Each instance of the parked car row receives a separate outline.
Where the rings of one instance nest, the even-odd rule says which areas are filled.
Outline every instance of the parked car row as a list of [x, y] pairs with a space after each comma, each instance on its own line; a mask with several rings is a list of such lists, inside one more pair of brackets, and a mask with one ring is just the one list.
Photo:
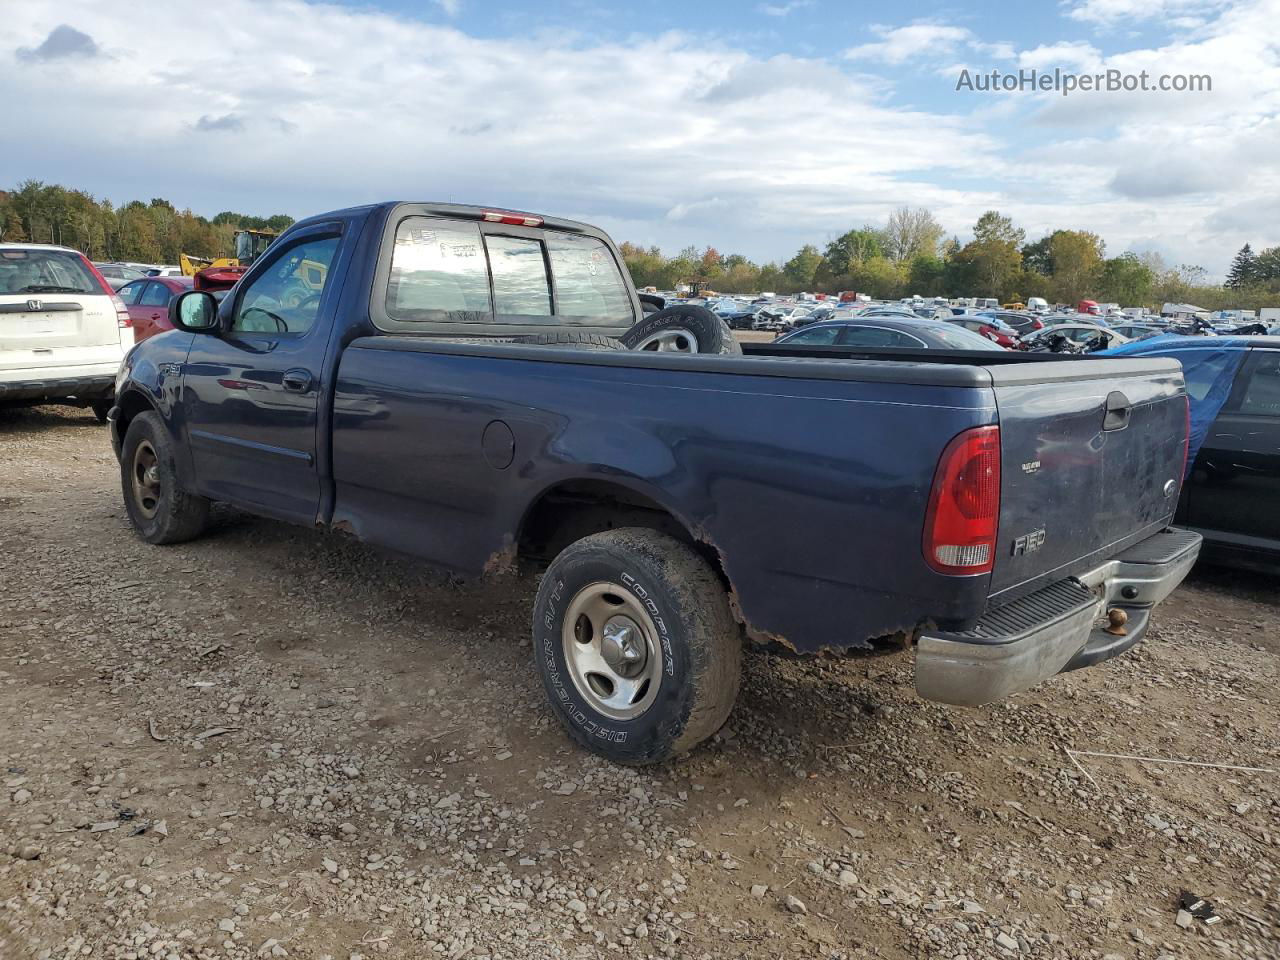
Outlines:
[[126, 284], [142, 278], [153, 277], [179, 277], [183, 275], [181, 267], [177, 265], [152, 265], [136, 263], [112, 262], [95, 262], [94, 265], [102, 276], [106, 278], [114, 290], [118, 290]]

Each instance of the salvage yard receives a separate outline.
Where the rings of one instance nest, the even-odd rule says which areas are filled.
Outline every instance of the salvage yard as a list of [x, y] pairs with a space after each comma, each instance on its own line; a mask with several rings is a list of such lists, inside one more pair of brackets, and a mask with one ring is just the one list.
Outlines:
[[[1280, 956], [1280, 632], [1280, 597], [1273, 578], [1200, 569], [1158, 610], [1152, 634], [1132, 653], [998, 705], [965, 711], [916, 698], [907, 654], [799, 660], [759, 651], [747, 656], [743, 693], [726, 729], [692, 755], [652, 769], [619, 768], [571, 746], [545, 704], [528, 648], [531, 578], [460, 587], [410, 559], [220, 508], [209, 536], [177, 547], [148, 547], [129, 529], [107, 433], [84, 411], [48, 407], [0, 411], [0, 732], [0, 958], [509, 958], [580, 957], [1175, 958]], [[1177, 911], [1182, 889], [1213, 901], [1218, 924]], [[1086, 756], [1080, 752], [1199, 761], [1200, 767]]]

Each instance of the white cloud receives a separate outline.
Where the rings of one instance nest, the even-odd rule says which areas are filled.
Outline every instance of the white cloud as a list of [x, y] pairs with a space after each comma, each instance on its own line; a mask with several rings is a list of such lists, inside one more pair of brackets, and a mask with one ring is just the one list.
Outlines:
[[1071, 5], [1068, 14], [1072, 19], [1103, 25], [1112, 25], [1120, 21], [1138, 21], [1147, 20], [1168, 21], [1173, 20], [1182, 28], [1198, 25], [1207, 18], [1230, 4], [1231, 0], [1083, 0]]
[[812, 6], [815, 0], [789, 0], [789, 2], [778, 4], [761, 3], [757, 8], [760, 13], [775, 17], [785, 17], [794, 11]]
[[1050, 45], [1041, 45], [1029, 50], [1021, 51], [1017, 56], [1019, 67], [1043, 70], [1048, 67], [1066, 67], [1079, 72], [1092, 72], [1100, 66], [1102, 59], [1100, 51], [1092, 45], [1084, 42], [1061, 41]]
[[[881, 28], [844, 63], [786, 55], [760, 56], [704, 35], [653, 34], [616, 43], [561, 36], [474, 37], [450, 26], [298, 0], [223, 0], [218, 30], [194, 31], [161, 0], [138, 0], [125, 19], [93, 0], [30, 0], [9, 10], [0, 50], [0, 86], [7, 94], [0, 149], [8, 184], [29, 177], [81, 187], [117, 201], [163, 196], [207, 214], [229, 209], [303, 216], [354, 203], [397, 198], [486, 203], [585, 219], [624, 239], [676, 249], [690, 242], [774, 260], [905, 205], [931, 207], [949, 232], [964, 236], [983, 209], [1001, 208], [1034, 235], [1057, 226], [1078, 226], [1102, 233], [1112, 252], [1162, 236], [1167, 257], [1219, 269], [1246, 238], [1257, 247], [1280, 243], [1280, 169], [1269, 160], [1280, 153], [1280, 55], [1274, 42], [1277, 0], [1240, 3], [1161, 47], [1106, 55], [1089, 43], [1052, 43], [1020, 51], [961, 27], [933, 23]], [[997, 65], [1212, 73], [1213, 95], [987, 95], [954, 93], [954, 76], [939, 80], [933, 109], [895, 104], [892, 85], [904, 75], [933, 77], [936, 65], [974, 59]], [[92, 41], [72, 43], [73, 56], [31, 57], [61, 24]]]
[[[29, 0], [9, 17], [10, 51], [0, 50], [0, 82], [9, 102], [0, 148], [9, 177], [60, 181], [120, 200], [161, 195], [206, 213], [237, 209], [305, 215], [353, 203], [393, 198], [448, 199], [539, 210], [600, 223], [623, 238], [674, 246], [700, 240], [772, 259], [816, 235], [886, 215], [892, 204], [927, 194], [939, 203], [965, 194], [929, 183], [941, 174], [986, 175], [1000, 166], [993, 139], [952, 117], [884, 105], [885, 84], [850, 75], [830, 64], [782, 55], [761, 58], [704, 38], [665, 33], [618, 43], [552, 38], [478, 38], [446, 26], [295, 0], [224, 0], [219, 19], [226, 31], [191, 31], [187, 22], [159, 15], [161, 0], [138, 0], [136, 14], [150, 26], [143, 31], [90, 0]], [[11, 50], [36, 46], [62, 18], [119, 55], [107, 62], [18, 63]]]
[[892, 64], [900, 64], [918, 57], [933, 57], [948, 54], [961, 45], [973, 42], [976, 38], [969, 29], [938, 23], [917, 23], [902, 27], [892, 28], [873, 25], [872, 30], [882, 39], [852, 47], [845, 51], [845, 57], [855, 60], [869, 60]]

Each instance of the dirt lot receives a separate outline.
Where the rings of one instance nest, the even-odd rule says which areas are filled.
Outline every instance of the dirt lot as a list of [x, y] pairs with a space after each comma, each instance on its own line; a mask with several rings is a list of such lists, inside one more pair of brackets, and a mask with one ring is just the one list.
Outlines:
[[[907, 655], [802, 661], [751, 653], [742, 698], [725, 731], [693, 756], [654, 770], [617, 769], [570, 747], [546, 709], [529, 660], [527, 613], [533, 583], [516, 580], [463, 589], [407, 559], [222, 509], [209, 536], [183, 547], [149, 548], [127, 529], [106, 432], [79, 410], [0, 411], [0, 958], [519, 958], [567, 957], [1187, 958], [1280, 957], [1280, 775], [1067, 755], [1069, 749], [1250, 767], [1280, 768], [1278, 596], [1274, 580], [1202, 571], [1162, 608], [1151, 637], [1133, 654], [992, 708], [949, 710], [914, 698]], [[1180, 888], [1214, 899], [1223, 920], [1214, 926], [1176, 914]]]

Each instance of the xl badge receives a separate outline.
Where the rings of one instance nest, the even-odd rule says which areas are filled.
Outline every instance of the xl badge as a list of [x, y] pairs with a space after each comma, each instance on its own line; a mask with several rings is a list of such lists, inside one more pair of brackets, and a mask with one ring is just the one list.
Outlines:
[[1035, 552], [1043, 546], [1047, 534], [1043, 527], [1017, 538], [1013, 541], [1012, 556], [1019, 556]]

